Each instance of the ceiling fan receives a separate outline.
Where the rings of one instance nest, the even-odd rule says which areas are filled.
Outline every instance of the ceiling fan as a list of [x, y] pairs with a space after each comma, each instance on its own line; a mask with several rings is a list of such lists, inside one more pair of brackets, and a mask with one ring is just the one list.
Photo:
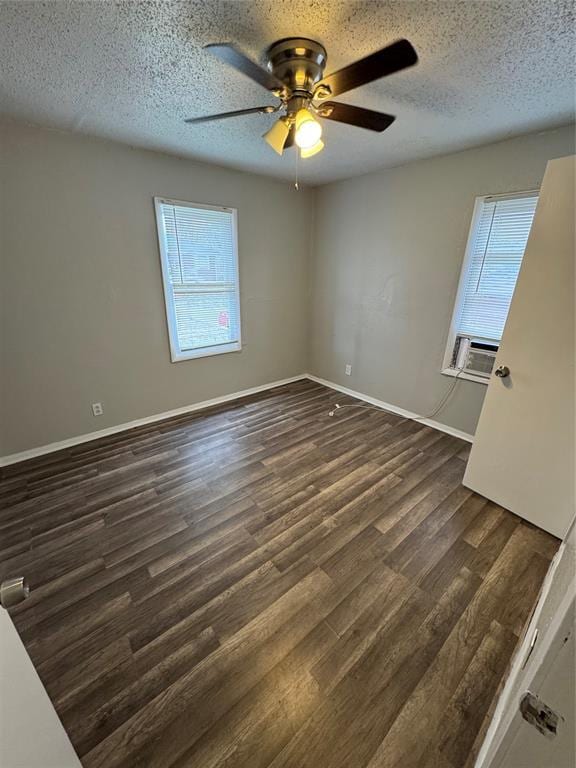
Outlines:
[[231, 43], [211, 44], [204, 48], [271, 92], [280, 103], [188, 119], [186, 123], [195, 124], [250, 114], [283, 113], [263, 138], [280, 156], [286, 148], [296, 144], [303, 158], [311, 157], [323, 149], [322, 126], [317, 118], [323, 118], [382, 133], [396, 119], [392, 115], [333, 101], [328, 99], [416, 64], [419, 58], [409, 40], [402, 39], [325, 77], [324, 70], [327, 60], [326, 50], [319, 42], [305, 38], [286, 38], [271, 44], [266, 53], [266, 69], [259, 66]]

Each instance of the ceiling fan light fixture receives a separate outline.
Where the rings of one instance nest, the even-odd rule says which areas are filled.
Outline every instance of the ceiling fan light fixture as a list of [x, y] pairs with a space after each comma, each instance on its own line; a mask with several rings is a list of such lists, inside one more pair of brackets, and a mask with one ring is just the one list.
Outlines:
[[285, 114], [262, 136], [278, 155], [295, 144], [301, 158], [312, 157], [323, 149], [321, 118], [381, 133], [393, 124], [395, 116], [339, 102], [325, 101], [329, 97], [337, 96], [410, 67], [419, 61], [413, 45], [407, 39], [401, 39], [328, 75], [323, 75], [328, 55], [323, 45], [311, 39], [290, 37], [279, 40], [267, 48], [265, 69], [246, 55], [232, 43], [215, 43], [204, 46], [206, 50], [279, 98], [279, 104], [255, 107], [186, 119], [186, 124], [196, 124], [253, 114], [268, 114], [282, 110]]
[[315, 146], [320, 140], [322, 133], [322, 126], [314, 117], [308, 109], [302, 108], [296, 113], [295, 124], [296, 131], [295, 134], [295, 141], [298, 147], [303, 150], [308, 150]]
[[306, 159], [315, 155], [321, 151], [324, 147], [324, 144], [320, 138], [316, 143], [316, 144], [309, 148], [305, 149], [300, 149], [300, 155], [302, 159]]
[[265, 140], [274, 151], [280, 156], [283, 154], [284, 146], [290, 130], [288, 122], [285, 118], [279, 118], [273, 125], [263, 136]]

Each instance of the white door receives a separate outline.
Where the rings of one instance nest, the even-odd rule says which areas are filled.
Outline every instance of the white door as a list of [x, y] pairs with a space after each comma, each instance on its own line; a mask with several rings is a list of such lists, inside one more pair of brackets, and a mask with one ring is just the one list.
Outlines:
[[533, 223], [495, 366], [508, 366], [511, 374], [505, 378], [491, 377], [464, 479], [465, 485], [560, 538], [564, 537], [574, 513], [574, 480], [575, 466], [574, 433], [575, 412], [574, 347], [574, 308], [575, 212], [574, 207], [575, 157], [551, 160], [547, 166]]
[[80, 762], [32, 663], [6, 610], [0, 608], [0, 768], [81, 768]]

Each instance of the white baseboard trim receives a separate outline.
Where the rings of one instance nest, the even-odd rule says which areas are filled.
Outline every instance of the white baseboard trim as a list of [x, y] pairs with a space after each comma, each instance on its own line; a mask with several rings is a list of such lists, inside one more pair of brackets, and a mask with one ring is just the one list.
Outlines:
[[[55, 452], [84, 443], [112, 435], [137, 427], [161, 421], [172, 417], [189, 413], [234, 400], [304, 379], [308, 379], [391, 412], [407, 418], [413, 418], [418, 415], [414, 413], [308, 373], [303, 373], [296, 376], [272, 382], [167, 411], [77, 436], [24, 451], [0, 457], [0, 468]], [[469, 442], [473, 441], [472, 435], [430, 419], [423, 419], [421, 423]]]
[[[307, 378], [343, 393], [371, 404], [406, 418], [414, 419], [418, 414], [372, 397], [308, 373]], [[419, 419], [420, 423], [471, 443], [473, 442], [474, 436], [470, 434], [431, 419]]]
[[88, 433], [20, 452], [0, 457], [0, 467], [4, 467], [81, 444], [105, 437], [137, 427], [161, 421], [176, 416], [186, 414], [267, 390], [308, 378], [307, 374], [303, 374], [261, 385], [167, 411]]

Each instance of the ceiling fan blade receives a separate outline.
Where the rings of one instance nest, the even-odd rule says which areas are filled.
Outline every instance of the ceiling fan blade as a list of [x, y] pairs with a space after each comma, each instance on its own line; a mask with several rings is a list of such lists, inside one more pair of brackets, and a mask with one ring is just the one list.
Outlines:
[[336, 102], [323, 102], [318, 109], [318, 115], [323, 118], [359, 127], [378, 132], [382, 132], [392, 124], [396, 118], [392, 115], [350, 105]]
[[224, 43], [220, 44], [208, 44], [204, 48], [216, 56], [221, 60], [238, 70], [251, 79], [271, 91], [283, 92], [286, 91], [286, 87], [282, 81], [272, 74], [254, 62], [232, 44], [230, 43]]
[[263, 114], [268, 114], [277, 111], [278, 108], [273, 106], [263, 106], [261, 107], [257, 107], [205, 116], [194, 118], [189, 118], [184, 121], [185, 123], [192, 124], [202, 123], [250, 114], [254, 114], [258, 113]]
[[418, 57], [414, 48], [408, 40], [402, 39], [344, 68], [337, 71], [320, 81], [316, 90], [321, 92], [321, 86], [329, 87], [331, 92], [326, 95], [336, 96], [413, 65], [417, 63]]

